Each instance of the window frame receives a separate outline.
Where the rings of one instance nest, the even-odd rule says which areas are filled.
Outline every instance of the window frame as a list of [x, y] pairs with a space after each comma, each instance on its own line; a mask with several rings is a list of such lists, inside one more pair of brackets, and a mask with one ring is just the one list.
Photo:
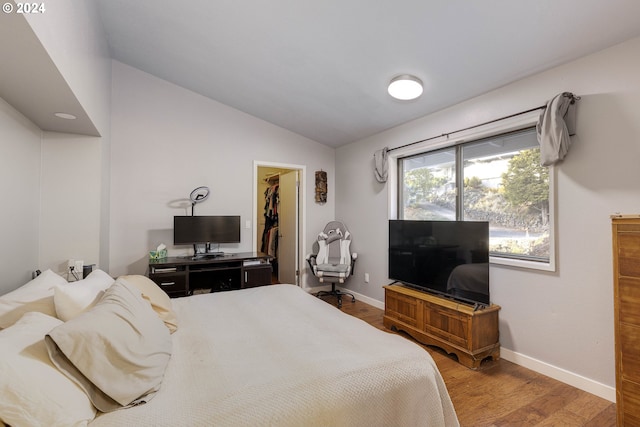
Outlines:
[[[400, 186], [403, 181], [399, 164], [400, 159], [469, 143], [499, 135], [523, 130], [535, 126], [539, 115], [539, 111], [534, 111], [525, 114], [463, 131], [455, 133], [455, 136], [445, 134], [426, 143], [411, 144], [397, 148], [389, 153], [389, 173], [390, 181], [388, 186], [389, 208], [388, 215], [389, 219], [399, 219], [402, 207]], [[549, 261], [530, 260], [509, 256], [490, 256], [490, 263], [493, 264], [528, 269], [555, 272], [557, 255], [556, 246], [556, 223], [557, 219], [556, 204], [556, 171], [554, 166], [549, 166]], [[457, 210], [462, 209], [461, 205], [457, 206]], [[463, 160], [460, 158], [456, 158], [458, 162]], [[457, 218], [461, 217], [457, 211]], [[462, 174], [461, 170], [457, 173]]]

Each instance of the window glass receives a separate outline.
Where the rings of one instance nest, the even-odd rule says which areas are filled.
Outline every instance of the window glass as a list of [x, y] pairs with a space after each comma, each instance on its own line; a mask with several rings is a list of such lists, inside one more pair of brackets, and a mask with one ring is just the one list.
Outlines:
[[399, 159], [399, 218], [414, 220], [449, 220], [486, 221], [490, 222], [490, 250], [493, 257], [510, 258], [529, 261], [550, 262], [550, 206], [549, 201], [550, 185], [548, 168], [540, 166], [540, 156], [535, 127], [522, 131], [507, 133], [441, 150], [433, 151]]
[[456, 149], [451, 149], [441, 150], [410, 157], [401, 160], [402, 187], [401, 192], [401, 218], [413, 220], [456, 220]]
[[490, 250], [493, 256], [513, 257], [535, 261], [549, 261], [549, 181], [548, 168], [540, 165], [540, 152], [535, 130], [502, 135], [485, 140], [461, 146], [463, 163], [462, 215], [460, 219], [490, 221]]

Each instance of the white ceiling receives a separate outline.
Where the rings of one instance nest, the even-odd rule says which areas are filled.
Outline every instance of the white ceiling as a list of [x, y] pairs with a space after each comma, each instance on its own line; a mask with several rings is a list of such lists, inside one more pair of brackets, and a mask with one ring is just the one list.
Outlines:
[[[115, 59], [327, 145], [338, 146], [354, 141], [481, 94], [537, 72], [640, 35], [640, 0], [397, 0], [391, 1], [351, 0], [280, 0], [258, 1], [208, 0], [172, 1], [167, 0], [97, 0], [112, 53]], [[425, 92], [419, 100], [411, 102], [394, 101], [386, 92], [387, 83], [395, 74], [416, 74], [425, 84]]]
[[[258, 1], [208, 0], [97, 0], [112, 58], [319, 142], [336, 147], [351, 142], [468, 99], [527, 76], [640, 35], [640, 1], [634, 0], [380, 0], [280, 0]], [[406, 73], [417, 75], [425, 84], [425, 94], [416, 101], [403, 102], [394, 100], [386, 93], [386, 85], [393, 76]], [[6, 99], [12, 89], [11, 79], [0, 76], [0, 96]], [[0, 49], [3, 58], [15, 39], [5, 38], [4, 49]], [[28, 106], [17, 110], [30, 117]]]

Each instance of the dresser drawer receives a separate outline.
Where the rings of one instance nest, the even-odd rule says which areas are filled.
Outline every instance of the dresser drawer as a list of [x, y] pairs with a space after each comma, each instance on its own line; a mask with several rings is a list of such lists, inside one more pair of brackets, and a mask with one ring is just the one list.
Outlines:
[[636, 231], [630, 232], [624, 231], [620, 231], [618, 235], [618, 246], [617, 250], [619, 274], [622, 276], [633, 277], [640, 277], [640, 232]]
[[619, 410], [621, 410], [621, 416], [622, 416], [620, 425], [627, 426], [636, 426], [640, 425], [640, 384], [632, 381], [622, 380], [621, 383], [621, 390], [618, 397], [620, 398], [619, 402], [621, 403]]
[[187, 294], [187, 283], [186, 279], [187, 277], [186, 273], [154, 273], [149, 275], [149, 278], [155, 282], [162, 289], [171, 296], [182, 296]]
[[618, 280], [618, 321], [624, 323], [640, 326], [640, 278], [632, 277], [620, 277]]
[[[620, 360], [619, 372], [624, 380], [630, 380], [640, 384], [640, 327], [620, 322], [618, 332], [618, 340], [620, 349], [619, 362]], [[640, 396], [638, 398], [640, 402]]]

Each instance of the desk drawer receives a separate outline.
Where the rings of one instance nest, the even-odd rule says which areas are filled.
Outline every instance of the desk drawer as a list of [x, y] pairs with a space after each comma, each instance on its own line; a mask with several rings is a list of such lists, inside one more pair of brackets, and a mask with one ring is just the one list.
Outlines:
[[186, 273], [156, 273], [149, 275], [149, 278], [155, 282], [162, 289], [171, 296], [187, 295], [187, 288]]

